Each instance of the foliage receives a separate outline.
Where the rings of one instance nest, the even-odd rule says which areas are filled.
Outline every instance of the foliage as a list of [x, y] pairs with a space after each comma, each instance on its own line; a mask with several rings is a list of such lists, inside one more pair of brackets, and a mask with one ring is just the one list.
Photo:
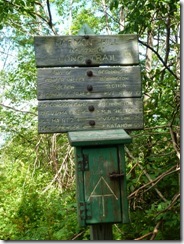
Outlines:
[[0, 0], [0, 31], [1, 35], [0, 84], [0, 116], [1, 120], [0, 131], [2, 138], [0, 152], [1, 157], [0, 172], [1, 181], [0, 196], [0, 239], [9, 240], [90, 240], [89, 229], [78, 227], [75, 194], [76, 189], [73, 150], [68, 143], [67, 137], [63, 134], [43, 135], [38, 135], [37, 127], [36, 73], [33, 42], [33, 35], [77, 34], [83, 23], [87, 23], [97, 34], [115, 34], [138, 33], [139, 46], [142, 80], [142, 87], [144, 98], [144, 120], [145, 128], [141, 131], [127, 131], [133, 139], [133, 143], [125, 147], [127, 168], [127, 184], [131, 223], [122, 225], [118, 224], [113, 225], [114, 239], [119, 240], [180, 240], [180, 234], [180, 122], [180, 38], [180, 3], [176, 0], [138, 0], [134, 1], [120, 0], [95, 0], [91, 1], [75, 0], [38, 1], [32, 0]]
[[[29, 141], [24, 138], [14, 137], [12, 144], [1, 149], [2, 162], [4, 162], [1, 166], [0, 197], [1, 201], [0, 206], [0, 221], [1, 225], [0, 230], [0, 239], [7, 240], [65, 240], [78, 238], [76, 233], [83, 233], [78, 236], [82, 235], [85, 239], [85, 232], [77, 225], [77, 217], [75, 191], [75, 185], [72, 183], [72, 187], [68, 188], [74, 180], [73, 169], [69, 167], [73, 164], [69, 161], [73, 161], [73, 158], [67, 161], [71, 164], [68, 167], [65, 161], [62, 162], [59, 170], [56, 167], [53, 154], [48, 157], [41, 154], [35, 146], [34, 142], [36, 135], [29, 135]], [[48, 143], [55, 144], [53, 138], [51, 137], [43, 139], [42, 136], [36, 139], [42, 144], [38, 146], [47, 153], [49, 151]], [[63, 144], [63, 151], [67, 152], [66, 147], [66, 138], [58, 138], [57, 143]], [[62, 179], [64, 173], [71, 176], [66, 179]], [[57, 175], [59, 179], [53, 180], [53, 174]], [[18, 148], [14, 148], [14, 144], [18, 143]], [[62, 155], [58, 155], [58, 160], [64, 156]], [[69, 159], [73, 155], [67, 154]], [[32, 134], [31, 130], [26, 134]], [[61, 175], [57, 174], [60, 170]], [[43, 164], [47, 161], [47, 164]]]
[[35, 171], [34, 176], [33, 176], [28, 163], [23, 164], [17, 160], [12, 166], [9, 162], [8, 166], [2, 168], [5, 176], [3, 180], [1, 180], [1, 192], [0, 221], [1, 225], [0, 230], [0, 238], [4, 240], [66, 240], [74, 238], [74, 233], [80, 232], [79, 226], [77, 225], [76, 214], [75, 191], [72, 189], [69, 191], [61, 193], [53, 187], [47, 194], [41, 192], [43, 185], [49, 181], [49, 173], [44, 172], [40, 169]]
[[94, 14], [91, 11], [91, 10], [82, 9], [80, 13], [78, 14], [73, 22], [73, 24], [71, 28], [72, 32], [72, 34], [77, 35], [78, 32], [84, 23], [88, 24], [90, 27], [94, 32], [95, 33], [97, 33], [99, 28], [99, 18], [92, 15]]

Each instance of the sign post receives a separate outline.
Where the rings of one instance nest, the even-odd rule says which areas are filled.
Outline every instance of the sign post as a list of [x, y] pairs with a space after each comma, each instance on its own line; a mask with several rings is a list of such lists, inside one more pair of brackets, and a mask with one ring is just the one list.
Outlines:
[[126, 188], [126, 173], [124, 145], [131, 142], [130, 136], [126, 133], [124, 129], [131, 130], [143, 129], [143, 106], [141, 88], [141, 80], [139, 63], [137, 35], [104, 35], [100, 36], [92, 34], [85, 25], [79, 36], [39, 36], [35, 37], [35, 45], [36, 63], [38, 70], [38, 133], [45, 133], [68, 132], [68, 138], [71, 146], [75, 148], [76, 179], [77, 191], [77, 206], [79, 224], [82, 226], [91, 225], [91, 240], [112, 240], [112, 223], [125, 223], [129, 222], [127, 197]]

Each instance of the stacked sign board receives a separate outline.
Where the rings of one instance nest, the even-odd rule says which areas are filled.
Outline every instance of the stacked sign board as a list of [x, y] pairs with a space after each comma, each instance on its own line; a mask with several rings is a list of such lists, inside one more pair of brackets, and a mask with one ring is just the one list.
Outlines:
[[141, 81], [139, 64], [137, 35], [86, 35], [82, 36], [39, 36], [35, 37], [35, 45], [36, 63], [38, 70], [37, 80], [38, 86], [38, 129], [39, 133], [49, 133], [75, 131], [90, 130], [116, 129], [118, 128], [135, 130], [143, 128], [143, 106], [141, 90]]

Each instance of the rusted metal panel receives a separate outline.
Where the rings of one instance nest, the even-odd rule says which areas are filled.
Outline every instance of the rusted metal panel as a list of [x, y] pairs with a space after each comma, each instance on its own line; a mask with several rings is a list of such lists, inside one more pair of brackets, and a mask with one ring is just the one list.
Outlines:
[[37, 67], [49, 67], [80, 66], [88, 66], [111, 65], [131, 65], [139, 63], [138, 50], [138, 46], [137, 35], [132, 34], [128, 35], [95, 35], [73, 36], [35, 36], [34, 41], [36, 60]]
[[106, 99], [84, 100], [69, 100], [39, 101], [38, 106], [38, 129], [39, 133], [48, 133], [61, 132], [87, 130], [112, 129], [116, 128], [129, 129], [143, 129], [143, 104], [141, 98], [128, 98], [126, 99]]
[[127, 67], [107, 67], [77, 68], [46, 68], [38, 69], [37, 84], [38, 82], [38, 100], [65, 99], [84, 98], [88, 99], [97, 98], [138, 97], [141, 97], [141, 85], [140, 66], [129, 66]]

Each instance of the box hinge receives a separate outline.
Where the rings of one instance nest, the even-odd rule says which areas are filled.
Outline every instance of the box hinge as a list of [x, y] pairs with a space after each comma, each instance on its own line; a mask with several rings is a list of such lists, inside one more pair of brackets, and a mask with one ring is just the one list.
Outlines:
[[80, 219], [83, 220], [88, 220], [92, 218], [91, 213], [91, 207], [90, 203], [84, 202], [80, 202], [79, 204], [80, 206], [80, 210], [79, 208], [80, 214]]
[[89, 169], [89, 160], [88, 155], [83, 154], [82, 160], [78, 161], [78, 170], [81, 171], [88, 171]]

